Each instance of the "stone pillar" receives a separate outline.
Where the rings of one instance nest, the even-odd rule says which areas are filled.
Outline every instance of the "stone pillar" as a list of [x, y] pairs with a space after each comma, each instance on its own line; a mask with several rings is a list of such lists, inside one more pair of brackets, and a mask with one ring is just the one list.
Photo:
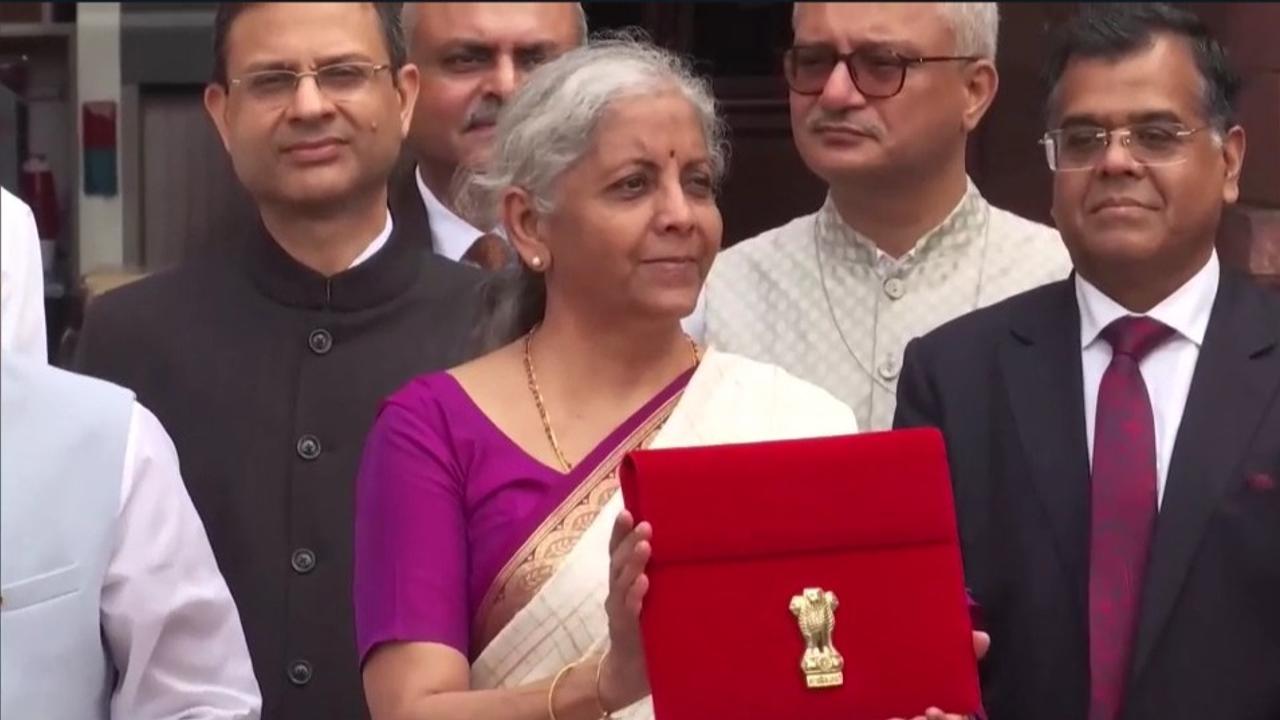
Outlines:
[[121, 8], [118, 2], [78, 4], [75, 35], [74, 110], [77, 124], [83, 126], [82, 103], [96, 101], [114, 101], [117, 105], [115, 157], [116, 155], [117, 191], [113, 196], [86, 195], [82, 176], [84, 148], [82, 126], [76, 156], [79, 199], [76, 226], [78, 270], [82, 274], [103, 267], [118, 267], [124, 260], [123, 214], [124, 206], [119, 184], [119, 119], [118, 108], [121, 97], [120, 29]]

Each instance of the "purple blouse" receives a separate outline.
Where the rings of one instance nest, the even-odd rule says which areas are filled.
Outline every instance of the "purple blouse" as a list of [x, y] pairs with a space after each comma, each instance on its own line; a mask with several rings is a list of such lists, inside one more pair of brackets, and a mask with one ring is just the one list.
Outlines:
[[376, 645], [390, 641], [424, 641], [449, 645], [473, 660], [481, 648], [471, 648], [472, 622], [479, 605], [500, 570], [526, 540], [599, 462], [663, 401], [682, 388], [692, 373], [685, 373], [613, 432], [570, 473], [561, 473], [532, 457], [495, 426], [451, 375], [441, 372], [419, 376], [386, 400], [366, 442], [356, 488], [354, 599], [357, 641], [362, 664]]
[[367, 440], [356, 489], [355, 568], [355, 608], [358, 646], [362, 662], [377, 643], [395, 640], [438, 642], [469, 654], [471, 618], [498, 571], [542, 520], [535, 512], [551, 494], [563, 498], [572, 490], [567, 477], [533, 458], [507, 437], [485, 416], [452, 376], [442, 372], [417, 377], [385, 402]]

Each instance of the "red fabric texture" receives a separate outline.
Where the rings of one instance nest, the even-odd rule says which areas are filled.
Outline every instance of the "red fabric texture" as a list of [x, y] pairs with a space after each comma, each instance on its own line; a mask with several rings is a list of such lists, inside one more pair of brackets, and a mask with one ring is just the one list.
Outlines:
[[[654, 525], [653, 554], [648, 570], [651, 582], [641, 618], [656, 717], [662, 720], [705, 720], [709, 718], [802, 718], [809, 720], [878, 720], [922, 714], [929, 705], [965, 715], [979, 711], [980, 697], [945, 447], [936, 429], [915, 429], [841, 437], [712, 447], [635, 451], [625, 460], [619, 477], [627, 508], [638, 518]], [[809, 690], [800, 665], [805, 643], [788, 603], [808, 586], [833, 591], [839, 599], [832, 642], [845, 660], [843, 687]]]

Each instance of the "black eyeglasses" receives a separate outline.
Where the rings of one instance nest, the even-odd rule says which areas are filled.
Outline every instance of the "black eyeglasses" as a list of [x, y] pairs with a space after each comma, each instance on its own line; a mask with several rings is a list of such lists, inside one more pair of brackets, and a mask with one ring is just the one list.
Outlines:
[[842, 55], [829, 45], [792, 46], [783, 53], [784, 75], [791, 90], [801, 95], [820, 95], [839, 63], [845, 65], [856, 88], [863, 96], [873, 99], [886, 99], [901, 93], [909, 67], [931, 63], [980, 60], [981, 56], [933, 56], [907, 57], [891, 51], [863, 49]]

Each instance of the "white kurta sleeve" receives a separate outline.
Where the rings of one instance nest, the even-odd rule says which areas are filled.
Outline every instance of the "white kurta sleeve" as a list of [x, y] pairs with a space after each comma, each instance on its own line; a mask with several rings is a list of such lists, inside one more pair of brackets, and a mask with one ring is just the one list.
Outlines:
[[117, 547], [108, 565], [101, 597], [102, 628], [119, 677], [111, 703], [111, 717], [134, 720], [221, 719], [254, 720], [260, 716], [261, 700], [236, 606], [218, 568], [202, 524], [182, 481], [175, 447], [155, 416], [135, 403], [126, 450]]
[[42, 362], [47, 362], [48, 346], [45, 321], [43, 271], [39, 236], [33, 214], [27, 205], [7, 190], [0, 188], [0, 348]]

